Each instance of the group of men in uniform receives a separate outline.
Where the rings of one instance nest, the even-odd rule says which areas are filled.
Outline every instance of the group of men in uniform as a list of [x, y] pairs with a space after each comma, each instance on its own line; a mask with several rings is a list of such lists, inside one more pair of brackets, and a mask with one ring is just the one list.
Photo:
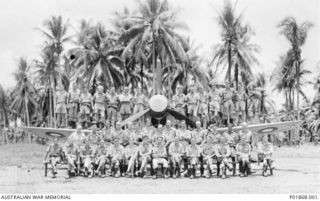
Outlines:
[[[141, 111], [147, 107], [147, 102], [149, 95], [144, 93], [139, 89], [136, 90], [134, 95], [131, 94], [128, 87], [125, 87], [121, 93], [117, 93], [113, 87], [105, 93], [103, 86], [99, 85], [93, 95], [89, 91], [85, 86], [81, 92], [74, 85], [68, 94], [61, 85], [56, 92], [56, 118], [58, 127], [71, 127], [75, 128], [76, 122], [81, 122], [83, 127], [88, 128], [93, 120], [101, 126], [106, 120], [113, 124], [118, 121], [121, 121]], [[173, 108], [182, 114], [187, 116], [194, 121], [200, 120], [205, 128], [211, 122], [227, 125], [230, 122], [238, 125], [244, 121], [245, 109], [245, 104], [246, 94], [240, 84], [238, 91], [231, 87], [227, 82], [223, 91], [218, 91], [216, 87], [212, 86], [209, 92], [197, 88], [192, 86], [187, 94], [183, 93], [183, 88], [179, 85], [176, 93], [173, 97], [169, 99], [169, 106]], [[144, 124], [144, 117], [139, 121]]]
[[82, 92], [80, 93], [76, 87], [74, 86], [69, 93], [65, 91], [62, 85], [60, 85], [56, 94], [56, 105], [55, 109], [56, 117], [57, 127], [75, 127], [77, 122], [81, 122], [83, 127], [88, 128], [94, 120], [100, 127], [106, 121], [113, 123], [119, 120], [123, 120], [129, 117], [134, 111], [134, 113], [142, 111], [146, 105], [146, 96], [138, 89], [134, 97], [130, 92], [128, 87], [124, 88], [123, 93], [119, 94], [115, 93], [115, 88], [111, 88], [108, 93], [104, 93], [104, 88], [100, 85], [98, 86], [96, 92], [93, 96], [89, 91], [87, 87], [84, 87]]
[[[69, 175], [76, 175], [83, 174], [90, 177], [96, 175], [103, 177], [109, 175], [116, 177], [126, 176], [131, 177], [140, 176], [146, 178], [150, 170], [150, 174], [153, 178], [157, 178], [159, 174], [166, 178], [171, 177], [176, 178], [181, 176], [182, 174], [187, 177], [194, 178], [199, 176], [209, 178], [215, 173], [222, 178], [226, 178], [228, 169], [235, 177], [237, 174], [237, 163], [240, 177], [246, 176], [251, 174], [252, 134], [246, 123], [242, 123], [242, 128], [238, 133], [234, 132], [232, 126], [229, 126], [227, 131], [219, 133], [215, 124], [210, 124], [207, 129], [202, 128], [200, 120], [196, 122], [196, 127], [192, 130], [188, 129], [185, 121], [181, 121], [179, 127], [175, 128], [169, 119], [164, 126], [160, 124], [155, 127], [151, 125], [150, 119], [147, 119], [145, 125], [128, 123], [127, 128], [123, 129], [118, 122], [114, 126], [108, 121], [105, 122], [105, 126], [102, 130], [98, 130], [95, 124], [91, 127], [92, 131], [86, 136], [82, 131], [81, 124], [77, 125], [77, 130], [69, 136], [65, 146], [61, 144], [55, 139], [53, 144], [49, 145], [44, 160], [46, 162], [51, 162], [53, 177], [55, 177], [57, 164], [62, 160], [66, 161], [69, 165]], [[262, 174], [267, 177], [267, 168], [272, 175], [272, 156], [273, 148], [266, 135], [258, 144], [259, 159], [263, 164]]]

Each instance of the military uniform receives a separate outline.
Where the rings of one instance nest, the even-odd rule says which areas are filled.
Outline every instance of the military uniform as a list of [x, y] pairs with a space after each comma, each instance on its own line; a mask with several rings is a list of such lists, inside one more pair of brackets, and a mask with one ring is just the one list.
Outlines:
[[111, 161], [112, 169], [114, 169], [115, 175], [117, 177], [121, 176], [120, 175], [118, 171], [121, 164], [123, 164], [124, 158], [124, 154], [125, 154], [123, 145], [118, 144], [120, 145], [112, 145], [110, 148]]
[[88, 92], [86, 93], [82, 93], [80, 96], [80, 109], [81, 121], [89, 123], [90, 121], [91, 105], [92, 99], [92, 95]]
[[69, 143], [68, 147], [67, 145], [66, 148], [65, 152], [66, 154], [66, 158], [68, 162], [68, 166], [69, 166], [68, 168], [69, 172], [74, 172], [76, 168], [77, 164], [78, 155], [79, 151], [73, 144], [74, 143]]
[[117, 111], [119, 99], [117, 95], [115, 93], [113, 94], [109, 94], [107, 97], [108, 106], [107, 107], [107, 121], [112, 122], [116, 122], [117, 120]]
[[229, 115], [231, 116], [232, 115], [234, 111], [234, 107], [233, 98], [235, 94], [235, 91], [231, 88], [229, 89], [225, 89], [227, 90], [223, 91], [222, 96], [223, 114], [226, 115], [230, 114]]
[[182, 92], [181, 94], [177, 94], [173, 96], [173, 101], [175, 110], [180, 113], [185, 115], [185, 109], [184, 107], [187, 100], [186, 101], [186, 97]]
[[227, 167], [230, 171], [233, 168], [229, 160], [230, 154], [231, 153], [230, 148], [227, 139], [228, 138], [222, 137], [221, 142], [220, 144], [216, 146], [215, 152], [217, 159], [217, 163], [221, 164], [220, 167], [222, 171], [222, 178], [225, 178], [226, 176], [226, 171]]
[[251, 148], [250, 144], [246, 142], [243, 139], [243, 141], [238, 144], [237, 144], [236, 148], [238, 157], [239, 165], [239, 169], [241, 176], [245, 175], [245, 173], [250, 173], [250, 160]]
[[207, 142], [204, 142], [201, 147], [202, 148], [203, 162], [205, 165], [206, 163], [206, 168], [207, 174], [206, 172], [206, 177], [210, 177], [212, 172], [213, 172], [213, 166], [215, 150], [215, 146], [211, 143]]
[[188, 146], [189, 146], [191, 137], [191, 131], [190, 131], [186, 129], [178, 129], [177, 131], [177, 135], [180, 139], [180, 141], [184, 148], [185, 151]]
[[[88, 170], [89, 171], [91, 172], [92, 168], [92, 164], [94, 161], [95, 155], [95, 151], [90, 144], [84, 144], [80, 149], [80, 157], [82, 164], [83, 162], [83, 167], [85, 171], [85, 173], [86, 175]], [[91, 177], [93, 174], [94, 173], [91, 173]]]
[[188, 109], [187, 112], [189, 116], [193, 117], [197, 117], [197, 109], [198, 103], [200, 99], [199, 94], [195, 93], [188, 93], [187, 96]]
[[273, 170], [271, 157], [273, 152], [273, 147], [272, 143], [271, 143], [267, 141], [263, 141], [258, 143], [258, 160], [259, 162], [263, 162], [263, 173], [262, 171], [263, 176], [266, 176], [266, 172], [269, 166], [271, 175], [273, 174], [272, 168]]
[[86, 139], [86, 138], [85, 134], [81, 132], [79, 135], [77, 132], [72, 133], [70, 136], [69, 136], [67, 140], [69, 143], [73, 143], [73, 144], [77, 149], [81, 149], [80, 148], [83, 144]]
[[195, 138], [196, 140], [196, 144], [200, 145], [202, 143], [206, 136], [207, 132], [205, 129], [199, 128], [197, 128], [192, 131], [191, 132], [191, 136]]
[[[164, 169], [165, 169], [165, 177], [167, 177], [166, 175], [166, 171], [168, 167], [168, 162], [166, 158], [167, 157], [167, 153], [166, 148], [163, 143], [164, 142], [159, 142], [162, 144], [157, 144], [157, 145], [153, 147], [152, 152], [153, 159], [152, 161], [153, 165], [153, 169], [156, 170], [158, 168], [159, 164], [162, 164]], [[156, 176], [156, 175], [157, 174], [153, 175]]]
[[134, 98], [134, 110], [133, 114], [135, 114], [144, 110], [145, 105], [146, 101], [146, 96], [145, 98], [144, 94], [138, 94], [140, 95], [136, 95]]
[[67, 99], [68, 95], [66, 91], [62, 90], [56, 93], [56, 107], [55, 111], [57, 115], [57, 126], [60, 127], [66, 126], [65, 117], [66, 119], [65, 115], [67, 114]]
[[74, 123], [77, 122], [78, 116], [78, 109], [80, 101], [80, 96], [78, 92], [76, 91], [71, 91], [73, 92], [69, 93], [69, 99], [68, 97], [69, 107], [69, 121]]
[[123, 94], [119, 95], [120, 107], [120, 108], [119, 112], [123, 119], [121, 120], [124, 120], [126, 116], [130, 116], [132, 112], [131, 109], [131, 104], [132, 98], [131, 94], [127, 93], [129, 94]]
[[[94, 107], [95, 119], [97, 122], [101, 120], [102, 121], [104, 121], [105, 117], [105, 110], [106, 100], [106, 96], [105, 94], [100, 92], [96, 92], [93, 97], [94, 103]], [[100, 114], [100, 119], [99, 117]]]
[[96, 173], [100, 173], [99, 172], [103, 175], [105, 174], [105, 164], [109, 163], [108, 155], [109, 155], [108, 149], [104, 144], [100, 144], [96, 151], [96, 159], [95, 164], [99, 166], [98, 167], [96, 171]]

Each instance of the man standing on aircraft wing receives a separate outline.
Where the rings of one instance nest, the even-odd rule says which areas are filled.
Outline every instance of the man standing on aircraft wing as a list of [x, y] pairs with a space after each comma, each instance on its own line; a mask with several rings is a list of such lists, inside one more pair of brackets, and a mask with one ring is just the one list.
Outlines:
[[115, 121], [116, 123], [118, 119], [116, 118], [118, 117], [117, 110], [119, 102], [119, 98], [115, 91], [115, 89], [113, 86], [110, 90], [110, 92], [107, 96], [107, 105], [108, 103], [107, 110], [107, 122], [111, 123], [114, 128], [115, 125]]
[[91, 110], [92, 106], [92, 96], [88, 90], [88, 87], [86, 86], [84, 86], [84, 91], [80, 96], [80, 113], [81, 121], [84, 127], [89, 127], [90, 117]]
[[105, 121], [106, 97], [105, 93], [103, 91], [103, 86], [99, 85], [97, 88], [97, 92], [94, 94], [93, 98], [94, 108], [94, 112], [95, 120], [99, 128], [102, 128], [98, 125], [102, 125], [100, 124]]
[[69, 118], [69, 126], [73, 128], [77, 127], [76, 126], [76, 122], [78, 121], [78, 110], [80, 98], [80, 94], [78, 93], [76, 85], [74, 84], [72, 88], [72, 90], [68, 95], [68, 100]]
[[132, 96], [129, 92], [129, 88], [127, 87], [125, 87], [122, 94], [119, 95], [120, 106], [120, 110], [119, 112], [121, 116], [121, 119], [122, 121], [128, 118], [132, 113]]
[[62, 84], [60, 84], [56, 93], [56, 98], [55, 96], [56, 102], [56, 108], [55, 112], [57, 115], [57, 126], [58, 128], [62, 128], [66, 126], [66, 122], [67, 106], [67, 99], [68, 95], [64, 88]]

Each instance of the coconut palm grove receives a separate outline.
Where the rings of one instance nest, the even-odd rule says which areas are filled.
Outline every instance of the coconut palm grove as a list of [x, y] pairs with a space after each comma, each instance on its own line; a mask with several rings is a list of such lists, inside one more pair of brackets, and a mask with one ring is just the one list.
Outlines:
[[[84, 19], [78, 24], [70, 24], [68, 20], [62, 16], [50, 16], [43, 20], [43, 24], [35, 24], [34, 33], [43, 35], [39, 42], [39, 57], [35, 59], [18, 56], [13, 77], [16, 83], [15, 87], [5, 88], [0, 85], [0, 115], [3, 144], [18, 141], [37, 141], [36, 136], [19, 131], [18, 127], [25, 126], [59, 128], [75, 128], [78, 123], [84, 128], [90, 128], [93, 124], [103, 129], [106, 123], [112, 127], [148, 107], [148, 100], [154, 95], [159, 94], [167, 98], [169, 107], [174, 108], [184, 116], [188, 127], [192, 129], [192, 123], [200, 122], [202, 128], [206, 128], [212, 125], [219, 127], [238, 126], [245, 122], [252, 124], [301, 120], [302, 122], [299, 132], [285, 132], [276, 137], [279, 142], [290, 145], [298, 143], [319, 141], [320, 117], [320, 74], [316, 81], [307, 78], [312, 72], [306, 69], [304, 64], [307, 59], [302, 57], [302, 48], [308, 41], [308, 33], [315, 25], [310, 20], [298, 23], [299, 19], [291, 16], [278, 20], [277, 28], [281, 37], [288, 42], [288, 49], [279, 56], [271, 76], [264, 73], [254, 73], [254, 68], [261, 64], [256, 56], [261, 54], [261, 47], [251, 41], [255, 37], [254, 27], [245, 21], [246, 12], [238, 9], [237, 5], [227, 0], [221, 9], [213, 10], [212, 22], [219, 25], [220, 29], [215, 32], [221, 39], [218, 44], [214, 44], [208, 59], [198, 53], [198, 48], [188, 35], [188, 27], [183, 20], [178, 18], [176, 10], [165, 0], [144, 0], [136, 3], [137, 9], [124, 8], [114, 12], [111, 22], [114, 27], [108, 28], [102, 23]], [[267, 82], [273, 90], [281, 93], [285, 100], [285, 104], [277, 107], [275, 102], [267, 91]], [[176, 119], [169, 115], [164, 121], [150, 118], [153, 125], [165, 124], [168, 119], [176, 128], [180, 127], [183, 117]], [[301, 88], [307, 85], [314, 86], [315, 92], [314, 99], [309, 99]], [[144, 115], [132, 122], [138, 127], [150, 123], [148, 115]], [[76, 34], [70, 34], [71, 29], [76, 29]]]

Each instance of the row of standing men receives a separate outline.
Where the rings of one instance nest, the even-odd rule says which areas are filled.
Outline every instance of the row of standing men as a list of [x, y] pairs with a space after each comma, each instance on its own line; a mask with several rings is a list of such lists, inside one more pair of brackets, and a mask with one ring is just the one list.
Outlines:
[[[76, 122], [81, 122], [83, 127], [89, 127], [92, 121], [99, 123], [107, 121], [113, 124], [118, 121], [124, 120], [130, 116], [143, 110], [147, 107], [149, 97], [144, 93], [138, 89], [134, 95], [131, 94], [128, 87], [124, 88], [122, 93], [117, 93], [113, 87], [106, 94], [102, 86], [98, 86], [96, 92], [93, 96], [85, 86], [81, 92], [74, 86], [70, 92], [66, 92], [62, 85], [57, 90], [55, 99], [56, 103], [55, 109], [57, 124], [58, 127], [71, 127], [75, 128]], [[206, 128], [209, 122], [217, 122], [221, 120], [227, 121], [229, 119], [239, 119], [238, 117], [244, 117], [245, 97], [245, 93], [239, 93], [242, 91], [236, 93], [234, 89], [228, 86], [222, 92], [218, 92], [214, 86], [208, 93], [201, 90], [197, 92], [195, 87], [191, 87], [189, 93], [185, 95], [181, 86], [177, 86], [177, 92], [169, 101], [169, 106], [173, 108], [182, 114], [186, 115], [194, 121], [200, 120]], [[143, 117], [140, 123], [144, 123]], [[231, 118], [237, 116], [237, 118]]]

